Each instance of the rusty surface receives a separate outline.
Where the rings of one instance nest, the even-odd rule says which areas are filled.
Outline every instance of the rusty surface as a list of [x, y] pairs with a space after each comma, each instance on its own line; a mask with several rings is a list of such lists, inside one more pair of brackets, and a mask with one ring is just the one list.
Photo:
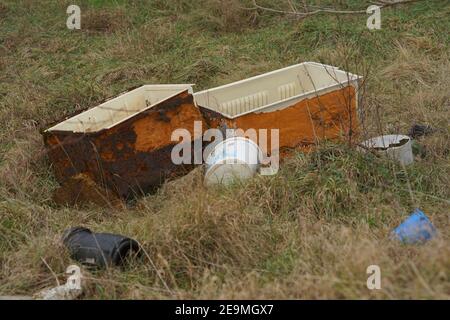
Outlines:
[[116, 198], [125, 199], [154, 190], [166, 180], [186, 174], [195, 166], [191, 165], [175, 165], [171, 160], [171, 151], [176, 142], [170, 141], [173, 130], [180, 128], [187, 129], [194, 136], [194, 121], [201, 121], [203, 130], [210, 128], [221, 128], [225, 123], [228, 128], [252, 129], [280, 129], [280, 157], [290, 154], [289, 148], [299, 148], [304, 151], [311, 150], [316, 142], [323, 139], [346, 139], [357, 134], [358, 126], [356, 109], [355, 90], [350, 86], [318, 97], [303, 100], [285, 109], [264, 113], [252, 113], [231, 119], [211, 110], [201, 107], [197, 109], [193, 102], [193, 97], [186, 91], [135, 115], [109, 129], [104, 129], [97, 132], [77, 133], [61, 131], [43, 132], [44, 139], [56, 177], [62, 186], [55, 194], [55, 202], [73, 204], [79, 201], [88, 201], [102, 203], [116, 203]]
[[53, 195], [53, 199], [57, 204], [64, 205], [72, 205], [70, 206], [78, 205], [82, 206], [87, 203], [91, 203], [105, 207], [122, 208], [126, 206], [119, 197], [114, 193], [105, 188], [101, 187], [97, 184], [86, 174], [78, 174], [68, 179], [57, 189], [55, 191]]
[[[239, 128], [245, 131], [250, 128], [257, 129], [279, 129], [279, 148], [296, 148], [300, 147], [303, 150], [311, 150], [310, 146], [323, 139], [348, 139], [354, 136], [358, 133], [358, 124], [356, 107], [355, 90], [353, 86], [349, 86], [317, 97], [306, 99], [284, 109], [265, 113], [251, 113], [232, 119], [226, 117], [219, 113], [200, 106], [200, 109], [209, 127], [219, 128], [224, 123], [230, 128]], [[268, 146], [271, 146], [270, 137], [268, 133]]]
[[171, 149], [177, 143], [171, 141], [172, 131], [178, 128], [186, 128], [194, 137], [193, 128], [194, 121], [204, 121], [199, 111], [194, 105], [192, 96], [186, 91], [158, 104], [109, 129], [87, 133], [76, 133], [60, 131], [43, 132], [44, 140], [48, 150], [48, 155], [53, 166], [57, 180], [63, 185], [69, 179], [77, 175], [82, 174], [90, 179], [100, 186], [112, 191], [121, 198], [127, 198], [150, 191], [162, 184], [166, 180], [187, 173], [191, 166], [187, 165], [174, 165], [171, 160]]

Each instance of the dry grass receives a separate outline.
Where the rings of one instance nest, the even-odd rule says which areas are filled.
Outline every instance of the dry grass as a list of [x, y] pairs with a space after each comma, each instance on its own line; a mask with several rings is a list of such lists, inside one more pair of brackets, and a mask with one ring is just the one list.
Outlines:
[[247, 29], [255, 26], [258, 22], [258, 13], [255, 11], [245, 10], [245, 4], [238, 0], [213, 0], [207, 2], [208, 12], [200, 25], [209, 32], [213, 31], [218, 32], [241, 32]]
[[122, 9], [117, 9], [115, 10], [105, 10], [101, 11], [97, 10], [90, 10], [83, 14], [82, 19], [82, 26], [81, 31], [89, 33], [112, 33], [122, 29], [130, 27], [130, 24], [127, 18], [126, 12]]
[[[153, 7], [87, 7], [86, 30], [70, 34], [64, 27], [64, 15], [50, 17], [30, 0], [22, 10], [14, 1], [6, 1], [7, 19], [14, 19], [14, 30], [9, 28], [10, 20], [0, 24], [0, 32], [5, 35], [0, 47], [0, 62], [3, 69], [0, 78], [0, 295], [31, 294], [43, 288], [56, 285], [55, 273], [61, 282], [65, 268], [72, 262], [60, 242], [61, 231], [70, 226], [83, 225], [96, 231], [115, 232], [130, 236], [141, 242], [147, 254], [124, 267], [105, 270], [83, 270], [86, 280], [85, 299], [122, 298], [148, 299], [153, 298], [275, 298], [450, 299], [450, 281], [449, 211], [450, 155], [449, 106], [450, 68], [447, 44], [437, 28], [444, 23], [447, 7], [437, 1], [386, 11], [384, 29], [377, 33], [364, 33], [365, 20], [353, 17], [318, 17], [300, 22], [293, 22], [277, 16], [252, 16], [238, 8], [247, 4], [239, 1], [199, 3], [177, 0], [170, 5], [165, 1], [154, 1]], [[229, 82], [300, 61], [318, 61], [339, 66], [356, 73], [363, 64], [372, 66], [365, 102], [368, 136], [384, 132], [407, 132], [412, 123], [426, 123], [438, 129], [438, 133], [418, 140], [427, 153], [405, 170], [388, 160], [361, 153], [347, 146], [326, 143], [310, 154], [297, 153], [283, 164], [280, 173], [271, 177], [257, 177], [249, 182], [222, 188], [204, 189], [201, 168], [178, 180], [167, 183], [155, 194], [140, 198], [126, 209], [113, 209], [87, 205], [83, 208], [57, 207], [50, 198], [57, 186], [43, 148], [39, 128], [65, 114], [90, 105], [139, 83], [198, 82], [197, 89]], [[389, 240], [389, 233], [416, 207], [420, 207], [431, 219], [439, 231], [438, 238], [422, 246], [404, 246]], [[368, 291], [366, 268], [372, 264], [380, 265], [382, 274], [382, 290]], [[35, 24], [28, 26], [28, 20], [21, 17], [21, 10], [33, 13]], [[51, 39], [41, 32], [43, 25], [51, 31]], [[65, 9], [59, 2], [52, 10]], [[349, 52], [354, 53], [355, 59], [348, 61]], [[422, 23], [414, 26], [411, 17]]]
[[0, 3], [0, 17], [4, 17], [6, 16], [8, 12], [8, 8], [4, 3]]

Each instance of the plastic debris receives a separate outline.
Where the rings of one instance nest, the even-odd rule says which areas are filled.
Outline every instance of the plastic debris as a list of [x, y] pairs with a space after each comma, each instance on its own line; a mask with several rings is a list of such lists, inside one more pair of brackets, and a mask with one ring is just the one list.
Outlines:
[[363, 142], [361, 145], [366, 149], [370, 149], [385, 154], [389, 157], [399, 162], [404, 165], [408, 165], [413, 163], [414, 159], [412, 151], [412, 147], [411, 138], [405, 135], [396, 134], [394, 135], [385, 135], [376, 137]]
[[410, 137], [414, 139], [431, 134], [435, 132], [435, 129], [432, 127], [428, 125], [416, 124], [414, 124], [411, 128], [408, 134]]
[[72, 258], [84, 264], [93, 266], [102, 267], [100, 268], [116, 265], [121, 265], [126, 257], [134, 253], [139, 256], [140, 252], [140, 247], [137, 241], [121, 235], [106, 233], [92, 233], [89, 229], [81, 227], [74, 227], [65, 231], [62, 240], [64, 244], [70, 251]]
[[261, 159], [263, 158], [262, 153], [258, 145], [251, 140], [243, 137], [231, 137], [216, 145], [206, 160], [206, 169], [204, 181], [205, 185], [224, 184], [228, 184], [235, 180], [235, 179], [244, 180], [249, 178], [256, 174], [259, 168]]
[[392, 237], [406, 244], [419, 244], [424, 243], [429, 240], [435, 237], [437, 233], [435, 228], [429, 219], [420, 209], [416, 209], [413, 213], [396, 228], [393, 230]]

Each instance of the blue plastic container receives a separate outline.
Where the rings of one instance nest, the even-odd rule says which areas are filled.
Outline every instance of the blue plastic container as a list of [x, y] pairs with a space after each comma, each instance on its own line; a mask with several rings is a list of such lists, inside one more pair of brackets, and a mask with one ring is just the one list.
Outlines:
[[431, 239], [436, 236], [437, 232], [435, 228], [429, 219], [420, 209], [416, 209], [413, 213], [396, 228], [393, 231], [393, 237], [397, 239], [406, 244], [420, 244], [425, 242]]

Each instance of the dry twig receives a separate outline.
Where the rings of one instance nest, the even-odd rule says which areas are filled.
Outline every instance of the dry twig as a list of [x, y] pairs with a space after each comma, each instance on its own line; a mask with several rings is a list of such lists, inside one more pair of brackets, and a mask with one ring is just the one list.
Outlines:
[[[340, 10], [329, 8], [311, 5], [307, 6], [306, 1], [303, 1], [303, 11], [299, 11], [291, 0], [287, 0], [291, 11], [281, 10], [262, 6], [257, 3], [257, 0], [252, 0], [253, 6], [252, 8], [245, 8], [248, 10], [260, 10], [283, 14], [294, 15], [301, 19], [310, 16], [321, 13], [344, 14], [367, 14], [366, 10]], [[377, 5], [381, 8], [402, 4], [404, 4], [419, 1], [421, 0], [379, 0], [373, 3]]]

